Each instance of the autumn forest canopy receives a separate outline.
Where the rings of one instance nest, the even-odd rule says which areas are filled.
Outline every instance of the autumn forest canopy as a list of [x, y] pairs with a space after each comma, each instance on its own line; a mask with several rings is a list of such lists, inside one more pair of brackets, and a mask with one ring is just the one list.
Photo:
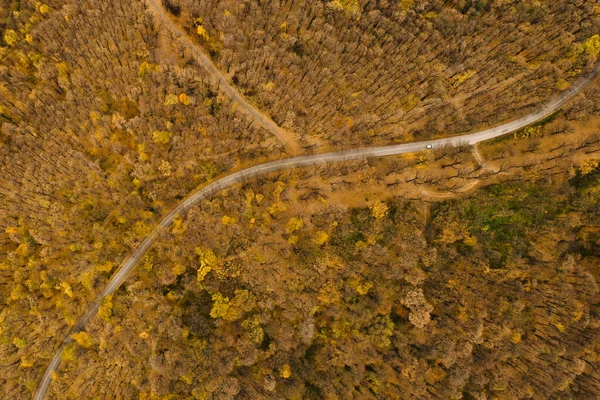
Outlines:
[[[172, 225], [155, 231], [160, 221], [196, 190], [245, 167], [295, 156], [427, 140], [475, 132], [529, 115], [595, 71], [600, 60], [600, 1], [434, 0], [0, 0], [0, 399], [30, 399], [63, 340], [69, 338], [47, 388], [46, 399], [600, 399], [600, 81], [596, 79], [554, 114], [514, 133], [472, 146], [463, 144], [377, 159], [356, 159], [267, 173], [233, 184], [174, 217]], [[98, 311], [80, 331], [72, 329], [126, 260], [150, 234], [155, 241], [117, 291], [101, 299]]]

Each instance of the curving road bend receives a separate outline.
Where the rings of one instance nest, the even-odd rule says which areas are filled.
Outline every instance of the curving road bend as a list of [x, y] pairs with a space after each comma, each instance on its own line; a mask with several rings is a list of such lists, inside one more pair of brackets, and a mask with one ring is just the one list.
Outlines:
[[290, 153], [297, 153], [300, 149], [295, 136], [293, 133], [283, 129], [276, 124], [268, 117], [263, 114], [250, 104], [242, 96], [236, 89], [234, 89], [223, 75], [216, 67], [207, 55], [190, 39], [188, 35], [171, 20], [157, 0], [145, 0], [148, 7], [168, 30], [171, 31], [180, 43], [187, 47], [195, 57], [197, 62], [206, 70], [212, 79], [214, 84], [218, 85], [219, 89], [232, 99], [238, 106], [240, 110], [280, 140]]

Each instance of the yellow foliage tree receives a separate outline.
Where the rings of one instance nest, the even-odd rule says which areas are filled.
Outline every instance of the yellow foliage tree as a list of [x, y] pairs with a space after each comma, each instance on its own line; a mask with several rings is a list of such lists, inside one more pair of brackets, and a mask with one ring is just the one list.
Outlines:
[[329, 3], [330, 7], [336, 10], [342, 11], [347, 14], [354, 16], [359, 15], [360, 11], [360, 5], [358, 0], [334, 0]]
[[212, 250], [208, 249], [196, 248], [195, 251], [199, 256], [200, 267], [197, 271], [197, 278], [199, 282], [202, 282], [207, 274], [212, 270], [218, 261], [216, 256]]
[[217, 260], [217, 258], [213, 251], [209, 249], [196, 248], [195, 251], [200, 257], [200, 265], [204, 267], [206, 266], [211, 267], [212, 267], [216, 264]]
[[226, 215], [222, 217], [222, 223], [225, 225], [231, 225], [235, 223], [236, 221], [237, 220], [233, 217], [231, 217]]
[[594, 35], [586, 40], [584, 43], [584, 50], [593, 57], [597, 59], [600, 54], [600, 35]]
[[62, 289], [65, 294], [70, 297], [73, 297], [72, 289], [70, 285], [66, 282], [61, 282], [59, 288]]
[[219, 292], [212, 294], [213, 306], [209, 315], [213, 318], [221, 318], [227, 321], [235, 321], [241, 318], [244, 312], [252, 308], [251, 294], [246, 290], [235, 290], [235, 297], [231, 300], [227, 297], [225, 297]]
[[113, 295], [108, 295], [104, 300], [102, 305], [99, 307], [98, 314], [103, 320], [108, 321], [112, 315], [112, 311], [113, 305], [112, 301]]
[[285, 379], [287, 379], [291, 377], [291, 367], [287, 364], [285, 364], [282, 368], [280, 372], [280, 376]]
[[302, 218], [297, 217], [293, 217], [287, 222], [286, 232], [289, 234], [293, 233], [302, 228], [304, 225]]
[[318, 293], [317, 298], [320, 302], [327, 304], [334, 304], [338, 302], [341, 298], [341, 294], [335, 283], [333, 281], [329, 280], [321, 287]]
[[282, 212], [284, 212], [287, 208], [284, 203], [280, 201], [277, 201], [271, 205], [268, 209], [269, 214], [274, 217], [275, 217]]
[[18, 284], [14, 285], [11, 291], [9, 298], [9, 300], [16, 301], [20, 300], [25, 298], [26, 292], [25, 294], [25, 289], [21, 284]]
[[75, 347], [71, 344], [64, 349], [61, 355], [61, 360], [65, 362], [72, 361], [76, 360], [75, 351]]
[[29, 368], [33, 366], [34, 364], [34, 360], [26, 356], [21, 356], [20, 359], [21, 360], [20, 365], [21, 368]]
[[273, 192], [273, 194], [276, 200], [279, 201], [280, 199], [280, 197], [283, 192], [285, 188], [285, 183], [281, 181], [276, 182], [276, 186]]
[[106, 263], [98, 265], [95, 268], [97, 272], [104, 272], [108, 273], [113, 269], [114, 265], [112, 262], [108, 261]]
[[522, 339], [522, 335], [518, 332], [514, 332], [511, 336], [510, 341], [515, 344], [516, 344], [520, 343]]
[[18, 40], [18, 36], [16, 32], [13, 30], [9, 29], [5, 31], [4, 38], [5, 43], [9, 45], [10, 46], [14, 45], [17, 41]]
[[459, 83], [463, 83], [475, 75], [478, 71], [470, 69], [462, 73], [453, 77], [454, 82]]
[[80, 281], [83, 286], [89, 291], [93, 291], [93, 286], [95, 274], [94, 275], [93, 270], [90, 270], [80, 275]]
[[177, 105], [179, 102], [179, 98], [177, 95], [173, 94], [168, 94], [166, 97], [164, 104], [166, 106]]
[[155, 64], [148, 63], [147, 61], [143, 61], [145, 62], [141, 63], [138, 72], [138, 77], [143, 77], [150, 72], [158, 72], [159, 70], [159, 66]]
[[389, 207], [384, 203], [380, 201], [375, 201], [375, 202], [371, 204], [370, 208], [372, 216], [379, 221], [380, 221], [387, 216], [389, 209]]
[[173, 220], [172, 231], [175, 234], [180, 234], [184, 233], [187, 228], [187, 227], [182, 216], [178, 214], [177, 214]]
[[228, 314], [231, 307], [230, 305], [230, 301], [228, 297], [225, 297], [219, 292], [212, 295], [213, 305], [209, 315], [213, 318], [223, 318]]
[[264, 332], [257, 317], [255, 315], [254, 317], [247, 319], [242, 322], [242, 326], [248, 333], [253, 342], [258, 344], [262, 342], [264, 338]]
[[325, 244], [329, 239], [329, 235], [326, 232], [322, 231], [317, 231], [315, 236], [314, 241], [316, 244], [321, 245]]
[[26, 346], [27, 342], [25, 339], [21, 338], [15, 337], [12, 342], [18, 349], [20, 349]]
[[400, 0], [399, 3], [400, 7], [405, 11], [406, 11], [412, 7], [414, 2], [414, 0]]
[[79, 345], [86, 348], [89, 348], [93, 343], [87, 332], [83, 331], [79, 332], [78, 332], [71, 335], [72, 339]]
[[154, 131], [153, 134], [153, 139], [155, 143], [166, 144], [167, 144], [171, 141], [172, 133], [167, 131]]
[[141, 160], [146, 161], [150, 158], [146, 152], [146, 147], [145, 143], [141, 143], [137, 145], [138, 156], [139, 156]]
[[297, 245], [299, 237], [296, 235], [292, 235], [287, 239], [288, 243], [295, 246], [296, 245]]
[[352, 287], [356, 290], [359, 295], [366, 295], [373, 286], [372, 282], [365, 281], [358, 278], [356, 278], [350, 281], [351, 288]]
[[600, 159], [589, 159], [581, 162], [579, 169], [582, 175], [586, 175], [594, 171], [598, 167], [600, 163]]
[[183, 93], [179, 95], [179, 101], [186, 106], [191, 104], [191, 99], [187, 94]]
[[210, 39], [210, 38], [205, 28], [201, 25], [200, 24], [197, 28], [197, 34], [201, 37], [207, 41]]
[[179, 263], [175, 263], [172, 269], [173, 273], [175, 276], [179, 276], [185, 273], [186, 269], [185, 265]]

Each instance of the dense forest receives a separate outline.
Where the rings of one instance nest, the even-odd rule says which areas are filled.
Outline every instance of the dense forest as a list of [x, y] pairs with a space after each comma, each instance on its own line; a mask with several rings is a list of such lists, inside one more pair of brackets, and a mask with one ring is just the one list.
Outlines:
[[[196, 207], [174, 225], [149, 252], [131, 279], [104, 304], [82, 338], [70, 346], [51, 398], [103, 395], [107, 397], [251, 399], [449, 399], [454, 398], [477, 399], [594, 399], [600, 394], [600, 251], [600, 108], [596, 108], [596, 118], [575, 123], [563, 119], [579, 108], [576, 103], [552, 121], [480, 148], [490, 170], [480, 167], [469, 149], [448, 149], [420, 157], [355, 162], [274, 174], [237, 186]], [[477, 180], [479, 188], [468, 191], [428, 192], [443, 186], [451, 189], [456, 170], [469, 170], [458, 186]]]
[[295, 132], [307, 147], [356, 145], [428, 138], [462, 132], [507, 119], [530, 110], [565, 88], [581, 72], [587, 70], [600, 51], [600, 38], [594, 36], [600, 33], [600, 12], [596, 1], [558, 1], [430, 0], [426, 1], [324, 0], [307, 1], [287, 0], [264, 1], [214, 0], [163, 0], [166, 9], [178, 19], [181, 27], [213, 56], [221, 70], [228, 73], [232, 82], [270, 114], [275, 122]]
[[[559, 113], [540, 124], [473, 149], [465, 146], [380, 160], [360, 160], [266, 175], [216, 195], [176, 219], [117, 293], [105, 300], [97, 315], [66, 349], [47, 398], [200, 399], [402, 398], [439, 399], [597, 398], [600, 394], [599, 294], [600, 88], [588, 88]], [[269, 128], [247, 114], [148, 4], [135, 0], [0, 0], [0, 398], [28, 400], [60, 343], [122, 262], [174, 206], [196, 189], [234, 170], [294, 154]], [[154, 1], [255, 107], [291, 133], [306, 152], [414, 140], [456, 134], [521, 116], [560, 92], [589, 70], [600, 54], [600, 3], [577, 1], [224, 1]]]
[[0, 397], [9, 399], [29, 397], [50, 355], [125, 256], [143, 239], [161, 216], [196, 187], [248, 160], [282, 156], [282, 146], [267, 132], [234, 111], [234, 105], [204, 78], [206, 74], [194, 65], [180, 64], [167, 39], [162, 38], [142, 2], [95, 1], [1, 2], [0, 93], [0, 289], [0, 352], [1, 356]]

